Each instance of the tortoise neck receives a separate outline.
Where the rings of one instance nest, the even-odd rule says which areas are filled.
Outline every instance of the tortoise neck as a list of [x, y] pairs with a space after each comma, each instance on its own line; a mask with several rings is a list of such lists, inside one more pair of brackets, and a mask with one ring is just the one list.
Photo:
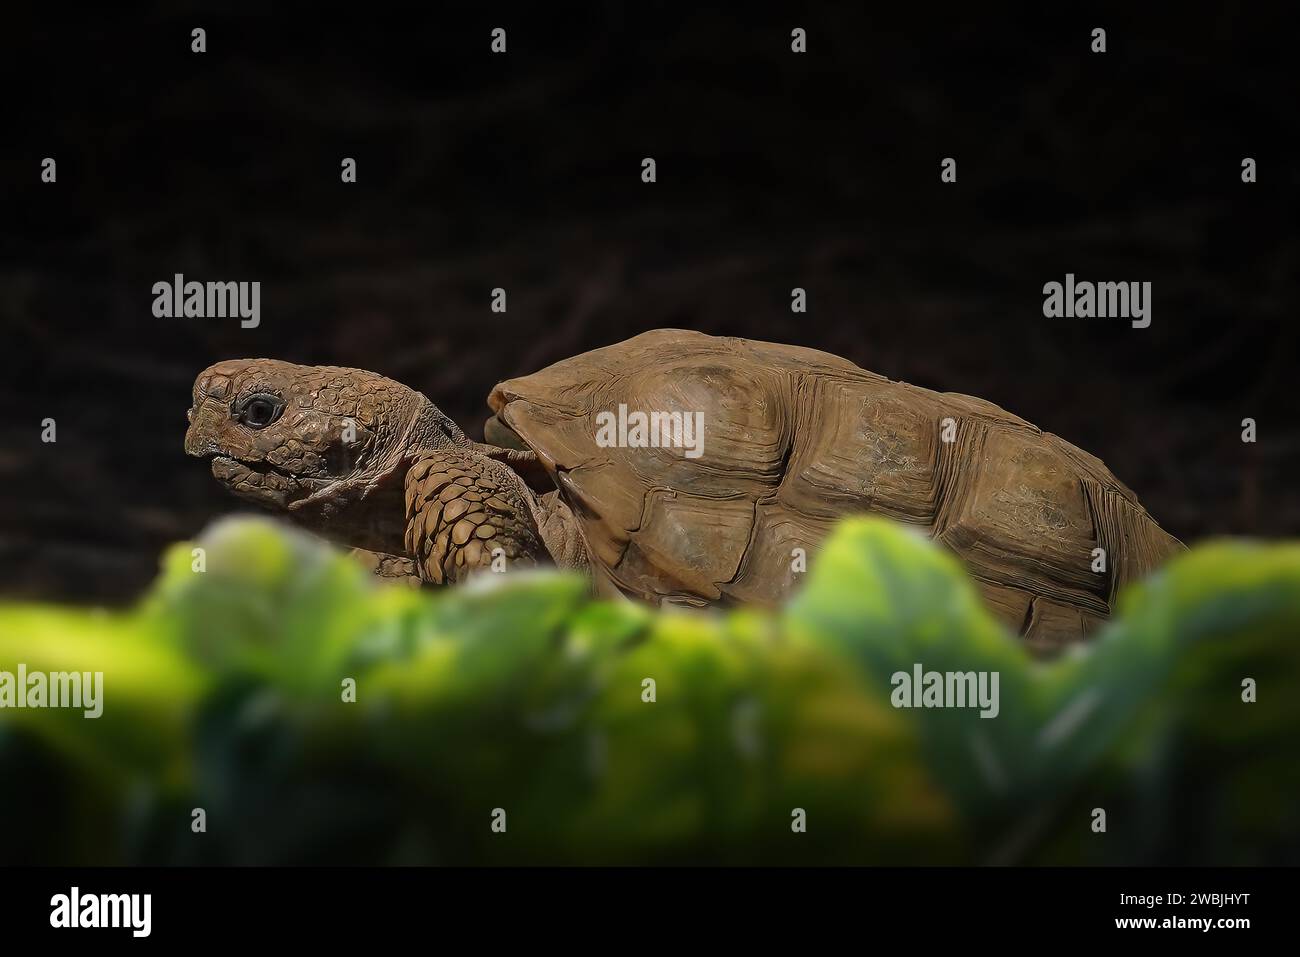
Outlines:
[[407, 452], [421, 449], [464, 448], [473, 445], [465, 436], [462, 430], [431, 401], [421, 393], [415, 392], [415, 408], [409, 418], [406, 432], [397, 443], [397, 447]]

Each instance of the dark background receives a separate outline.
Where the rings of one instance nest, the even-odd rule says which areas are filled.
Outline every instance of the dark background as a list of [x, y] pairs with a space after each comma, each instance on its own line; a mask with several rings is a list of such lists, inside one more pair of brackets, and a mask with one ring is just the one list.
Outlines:
[[[1295, 427], [1296, 285], [1295, 51], [1284, 13], [1233, 4], [1144, 14], [1074, 4], [1068, 13], [790, 4], [710, 13], [688, 3], [594, 7], [454, 5], [440, 12], [277, 4], [274, 16], [163, 2], [85, 12], [4, 10], [0, 46], [6, 72], [0, 219], [0, 504], [0, 594], [77, 601], [129, 601], [154, 575], [159, 549], [238, 507], [181, 447], [193, 375], [216, 359], [252, 355], [371, 368], [422, 390], [477, 437], [493, 383], [650, 328], [673, 326], [821, 347], [898, 380], [985, 397], [1100, 456], [1170, 532], [1188, 541], [1223, 533], [1272, 537], [1300, 533], [1300, 440]], [[262, 281], [262, 326], [243, 331], [237, 319], [155, 319], [151, 286], [179, 272], [192, 279]], [[1153, 282], [1153, 324], [1043, 318], [1041, 286], [1070, 272], [1081, 280]], [[809, 314], [790, 313], [790, 289], [808, 289]], [[57, 158], [58, 185], [39, 183], [42, 157]], [[492, 27], [507, 28], [508, 54], [488, 52]], [[1107, 28], [1109, 53], [1089, 53], [1092, 27]], [[1259, 444], [1239, 441], [1244, 416], [1259, 420]], [[1240, 182], [1242, 157], [1257, 158], [1260, 183]], [[340, 183], [342, 157], [358, 159], [358, 184]], [[940, 183], [940, 159], [958, 159], [958, 183]], [[809, 53], [790, 53], [792, 27], [808, 30]], [[640, 182], [643, 156], [657, 158], [659, 183]], [[208, 53], [190, 53], [192, 27], [208, 30]], [[504, 317], [488, 309], [493, 286], [510, 296]], [[40, 421], [57, 419], [58, 443], [40, 443]]]

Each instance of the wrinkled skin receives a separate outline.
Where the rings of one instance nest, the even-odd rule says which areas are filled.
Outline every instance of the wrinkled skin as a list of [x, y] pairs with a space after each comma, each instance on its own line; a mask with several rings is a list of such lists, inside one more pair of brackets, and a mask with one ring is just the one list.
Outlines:
[[457, 427], [422, 395], [383, 376], [361, 370], [302, 366], [275, 360], [249, 359], [221, 361], [200, 373], [194, 385], [185, 449], [189, 455], [210, 459], [213, 476], [237, 497], [282, 514], [340, 544], [394, 554], [402, 553], [403, 524], [402, 481], [413, 450], [470, 445]]

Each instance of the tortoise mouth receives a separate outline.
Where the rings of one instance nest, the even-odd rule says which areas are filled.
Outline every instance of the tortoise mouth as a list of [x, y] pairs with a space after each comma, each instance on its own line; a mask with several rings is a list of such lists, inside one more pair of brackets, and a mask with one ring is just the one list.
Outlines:
[[250, 462], [221, 454], [209, 456], [212, 476], [237, 497], [268, 507], [285, 509], [295, 502], [305, 498], [329, 484], [328, 480], [300, 478], [265, 461]]

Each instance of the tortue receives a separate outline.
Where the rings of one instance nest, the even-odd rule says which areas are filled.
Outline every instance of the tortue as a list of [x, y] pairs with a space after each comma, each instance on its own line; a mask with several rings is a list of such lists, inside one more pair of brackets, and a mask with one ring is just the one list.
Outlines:
[[[375, 570], [438, 584], [460, 581], [477, 569], [547, 563], [587, 570], [596, 588], [654, 602], [776, 604], [798, 584], [796, 548], [811, 558], [837, 518], [854, 513], [877, 513], [915, 527], [960, 555], [994, 612], [1037, 649], [1050, 649], [1085, 637], [1108, 616], [1117, 590], [1184, 547], [1160, 527], [1097, 458], [986, 401], [898, 383], [815, 349], [660, 329], [568, 359], [492, 389], [485, 444], [471, 441], [423, 395], [372, 372], [258, 359], [220, 362], [198, 375], [185, 445], [188, 454], [212, 458], [212, 473], [236, 494], [283, 513], [332, 540], [372, 552]], [[637, 431], [638, 412], [655, 416], [653, 436]], [[702, 444], [693, 446], [692, 423], [703, 422]], [[610, 426], [617, 419], [632, 426], [626, 434]]]

